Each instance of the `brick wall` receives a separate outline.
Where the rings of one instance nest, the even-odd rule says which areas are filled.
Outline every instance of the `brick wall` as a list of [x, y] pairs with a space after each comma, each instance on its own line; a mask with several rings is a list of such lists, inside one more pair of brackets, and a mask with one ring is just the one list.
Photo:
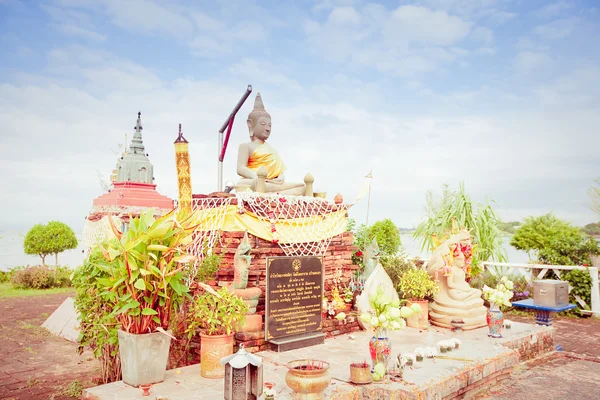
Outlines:
[[[347, 285], [358, 269], [357, 265], [352, 264], [352, 254], [358, 249], [353, 244], [353, 235], [348, 231], [333, 238], [327, 250], [323, 256], [324, 276], [325, 285], [324, 292], [329, 300], [331, 296], [331, 280], [338, 269], [342, 270], [342, 284]], [[278, 245], [249, 234], [247, 235], [253, 249], [251, 254], [252, 258], [248, 280], [248, 287], [256, 286], [263, 290], [257, 308], [257, 314], [263, 315], [263, 329], [264, 325], [266, 274], [266, 257], [286, 256]], [[211, 286], [218, 287], [229, 285], [232, 281], [234, 273], [233, 266], [234, 255], [244, 235], [244, 232], [222, 232], [220, 243], [215, 249], [215, 253], [223, 255], [223, 259], [214, 281], [210, 282]], [[348, 317], [342, 321], [324, 317], [323, 324], [323, 331], [328, 337], [359, 330], [358, 324], [355, 317]], [[264, 332], [257, 333], [236, 333], [236, 345], [243, 343], [248, 351], [262, 351], [268, 346], [264, 340]]]

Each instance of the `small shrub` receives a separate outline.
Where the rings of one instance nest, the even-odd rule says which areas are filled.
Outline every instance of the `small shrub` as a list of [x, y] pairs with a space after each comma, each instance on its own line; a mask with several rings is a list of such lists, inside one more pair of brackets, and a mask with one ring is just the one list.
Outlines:
[[11, 275], [10, 271], [0, 271], [0, 283], [2, 283], [9, 282], [10, 280]]
[[408, 258], [408, 257], [404, 252], [400, 255], [383, 256], [380, 260], [382, 266], [388, 275], [391, 279], [393, 284], [397, 288], [400, 283], [400, 279], [404, 273], [412, 269], [416, 268], [414, 261]]
[[10, 276], [10, 280], [14, 287], [21, 289], [44, 289], [66, 287], [70, 286], [71, 282], [69, 277], [71, 272], [68, 267], [55, 267], [45, 266], [36, 266], [18, 267], [12, 270]]
[[575, 309], [575, 314], [580, 314], [581, 309], [574, 296], [577, 295], [590, 306], [591, 302], [591, 290], [592, 280], [589, 271], [585, 270], [572, 270], [562, 275], [562, 280], [568, 281], [572, 287], [569, 298], [570, 303], [576, 304], [579, 307]]

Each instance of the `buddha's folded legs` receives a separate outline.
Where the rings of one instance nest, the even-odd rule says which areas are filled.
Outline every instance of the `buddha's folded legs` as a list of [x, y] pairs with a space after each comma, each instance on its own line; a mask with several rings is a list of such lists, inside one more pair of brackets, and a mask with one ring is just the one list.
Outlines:
[[[268, 193], [278, 193], [288, 195], [304, 195], [306, 186], [302, 183], [291, 183], [286, 182], [279, 184], [267, 182], [265, 184], [267, 194]], [[256, 188], [256, 184], [255, 180], [245, 178], [238, 181], [238, 185], [248, 185], [254, 192]]]

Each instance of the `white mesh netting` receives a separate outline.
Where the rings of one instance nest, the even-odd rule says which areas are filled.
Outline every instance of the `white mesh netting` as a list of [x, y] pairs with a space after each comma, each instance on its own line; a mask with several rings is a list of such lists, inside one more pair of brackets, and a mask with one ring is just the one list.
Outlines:
[[190, 248], [190, 253], [197, 257], [197, 261], [193, 267], [195, 271], [199, 263], [203, 260], [206, 255], [212, 254], [212, 251], [220, 236], [220, 232], [223, 226], [224, 219], [227, 211], [227, 207], [231, 204], [232, 197], [222, 198], [192, 198], [192, 209], [198, 217], [197, 223], [198, 227], [193, 235], [193, 242]]
[[334, 204], [325, 199], [301, 196], [289, 196], [274, 194], [261, 194], [249, 191], [237, 193], [238, 207], [240, 211], [250, 210], [263, 223], [268, 225], [274, 237], [273, 241], [277, 242], [287, 256], [307, 256], [312, 255], [323, 256], [327, 249], [332, 239], [341, 229], [345, 230], [347, 222], [346, 214], [348, 206], [341, 204]]
[[121, 224], [121, 220], [118, 216], [110, 215], [104, 215], [103, 217], [95, 221], [86, 220], [83, 231], [83, 243], [86, 248], [90, 248], [97, 244], [114, 237], [109, 221], [111, 217], [116, 227], [120, 228]]

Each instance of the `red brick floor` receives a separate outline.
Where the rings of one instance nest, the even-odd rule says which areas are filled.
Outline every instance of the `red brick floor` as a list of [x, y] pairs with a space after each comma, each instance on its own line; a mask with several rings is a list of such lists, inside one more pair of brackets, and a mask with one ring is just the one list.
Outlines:
[[0, 399], [25, 399], [29, 400], [54, 399], [71, 399], [65, 394], [67, 387], [76, 380], [85, 386], [90, 386], [92, 377], [98, 374], [99, 363], [93, 360], [89, 352], [78, 356], [76, 344], [55, 336], [40, 327], [47, 317], [69, 296], [73, 296], [73, 293], [64, 293], [31, 297], [0, 299]]

